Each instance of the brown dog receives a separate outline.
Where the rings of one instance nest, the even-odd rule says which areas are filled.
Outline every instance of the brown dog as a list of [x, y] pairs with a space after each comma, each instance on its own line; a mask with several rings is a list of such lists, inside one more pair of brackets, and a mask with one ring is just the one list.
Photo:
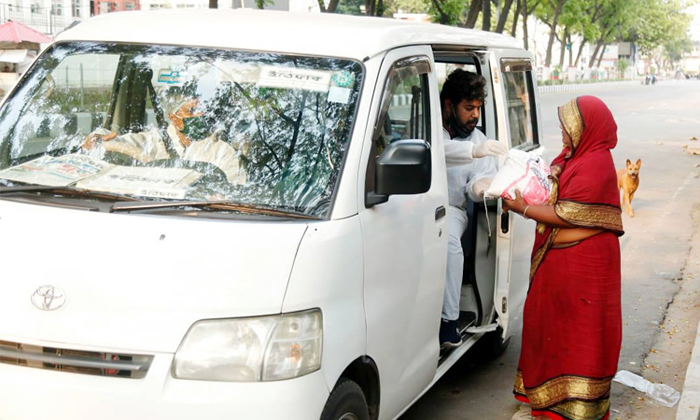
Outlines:
[[634, 217], [634, 213], [631, 206], [631, 203], [635, 193], [639, 185], [639, 172], [641, 165], [641, 159], [639, 159], [633, 164], [628, 158], [626, 161], [626, 168], [620, 169], [617, 171], [618, 183], [618, 188], [623, 190], [622, 207], [626, 206], [627, 212], [630, 217]]

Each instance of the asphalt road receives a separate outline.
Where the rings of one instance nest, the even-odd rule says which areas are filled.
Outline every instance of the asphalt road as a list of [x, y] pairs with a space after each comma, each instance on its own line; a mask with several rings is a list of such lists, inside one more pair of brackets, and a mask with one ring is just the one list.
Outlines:
[[[650, 368], [648, 360], [668, 338], [670, 321], [665, 315], [680, 294], [694, 230], [692, 211], [700, 202], [700, 156], [693, 156], [685, 151], [684, 146], [700, 146], [700, 130], [700, 80], [662, 81], [654, 86], [636, 84], [620, 87], [596, 88], [587, 92], [540, 95], [543, 140], [549, 160], [562, 148], [556, 107], [579, 95], [590, 94], [597, 96], [607, 103], [618, 123], [618, 147], [612, 152], [617, 167], [623, 167], [626, 159], [642, 159], [639, 189], [633, 201], [635, 218], [622, 215], [626, 233], [621, 239], [623, 282], [623, 344], [619, 367], [671, 385], [680, 390], [683, 385], [683, 374], [692, 342], [665, 343], [671, 350], [661, 365]], [[514, 325], [510, 346], [505, 354], [496, 360], [483, 360], [479, 355], [469, 353], [406, 413], [400, 420], [456, 419], [473, 420], [510, 420], [519, 405], [512, 397], [511, 390], [519, 355], [522, 322], [519, 318]], [[649, 411], [655, 411], [653, 418], [675, 419], [675, 409], [658, 408], [622, 385], [613, 384], [612, 419], [650, 419]], [[697, 313], [690, 314], [685, 311], [694, 324], [684, 321], [689, 330], [697, 326]], [[700, 312], [700, 305], [691, 306], [693, 311]]]

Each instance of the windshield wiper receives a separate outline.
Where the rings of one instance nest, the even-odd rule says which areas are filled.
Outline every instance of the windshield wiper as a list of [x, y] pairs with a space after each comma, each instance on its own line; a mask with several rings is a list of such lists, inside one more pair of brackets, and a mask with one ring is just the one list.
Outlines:
[[233, 211], [245, 214], [259, 214], [282, 217], [291, 217], [314, 220], [318, 220], [320, 217], [294, 211], [280, 210], [268, 207], [247, 204], [243, 204], [229, 201], [137, 201], [122, 203], [118, 202], [113, 204], [110, 210], [112, 212], [125, 212], [139, 210], [147, 210], [178, 207], [187, 207], [204, 208], [216, 210]]
[[41, 193], [50, 193], [83, 197], [87, 196], [96, 198], [100, 198], [112, 200], [127, 201], [138, 201], [138, 199], [119, 194], [67, 187], [44, 186], [38, 185], [25, 185], [20, 186], [0, 186], [0, 195], [15, 193], [30, 193], [34, 192]]

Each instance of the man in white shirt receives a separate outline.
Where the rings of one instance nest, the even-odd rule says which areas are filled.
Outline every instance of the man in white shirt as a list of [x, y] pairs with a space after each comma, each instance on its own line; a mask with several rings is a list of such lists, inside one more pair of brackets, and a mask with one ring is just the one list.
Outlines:
[[485, 97], [485, 79], [477, 74], [458, 69], [450, 74], [444, 84], [441, 93], [442, 116], [447, 168], [449, 205], [447, 212], [448, 220], [448, 248], [447, 271], [440, 332], [441, 348], [457, 347], [462, 343], [461, 335], [458, 329], [459, 306], [464, 260], [461, 238], [467, 226], [467, 196], [477, 202], [488, 187], [498, 168], [497, 156], [506, 153], [506, 147], [497, 141], [488, 139], [482, 132], [475, 128], [479, 121], [481, 108]]

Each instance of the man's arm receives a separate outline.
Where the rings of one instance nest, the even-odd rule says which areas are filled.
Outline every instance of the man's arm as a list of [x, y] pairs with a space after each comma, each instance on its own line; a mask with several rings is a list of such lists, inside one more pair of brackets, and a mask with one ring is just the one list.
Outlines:
[[[484, 186], [484, 182], [490, 183], [498, 171], [498, 162], [496, 157], [489, 156], [481, 159], [477, 159], [472, 166], [472, 170], [469, 175], [466, 187], [466, 191], [470, 199], [474, 201], [481, 201], [481, 195], [488, 186]], [[477, 142], [480, 144], [489, 140], [482, 134], [475, 132], [471, 137], [479, 136]], [[479, 183], [479, 190], [479, 195], [475, 189], [476, 184]]]
[[445, 158], [447, 167], [463, 165], [470, 163], [474, 160], [472, 153], [473, 152], [474, 144], [470, 141], [458, 141], [447, 138], [444, 139], [444, 144]]

